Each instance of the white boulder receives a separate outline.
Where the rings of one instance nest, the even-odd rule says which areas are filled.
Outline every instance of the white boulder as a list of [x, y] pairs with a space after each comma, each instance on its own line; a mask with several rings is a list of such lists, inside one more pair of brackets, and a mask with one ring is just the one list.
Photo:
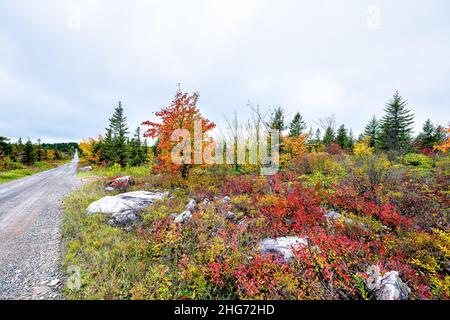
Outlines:
[[126, 226], [140, 219], [140, 211], [145, 209], [157, 201], [169, 196], [168, 192], [163, 193], [159, 192], [154, 192], [136, 191], [134, 192], [125, 193], [114, 196], [108, 196], [101, 199], [90, 204], [87, 210], [87, 215], [98, 214], [104, 214], [111, 217], [108, 223], [112, 226]]
[[267, 238], [263, 240], [258, 243], [258, 251], [262, 253], [267, 253], [278, 254], [282, 256], [285, 261], [287, 261], [294, 257], [293, 250], [298, 248], [307, 246], [308, 242], [306, 238], [302, 238], [294, 236], [289, 237], [282, 237], [274, 239]]
[[367, 273], [369, 276], [366, 281], [366, 285], [369, 290], [373, 292], [374, 298], [377, 300], [408, 300], [411, 290], [401, 279], [397, 271], [392, 271], [385, 273], [383, 277], [381, 277], [379, 267], [377, 266], [369, 266]]
[[170, 194], [167, 192], [163, 193], [155, 192], [137, 191], [125, 193], [114, 196], [107, 196], [99, 200], [92, 203], [87, 209], [87, 214], [90, 215], [100, 213], [112, 216], [114, 214], [132, 210], [137, 211], [144, 209], [151, 205], [156, 201], [160, 200], [168, 196]]

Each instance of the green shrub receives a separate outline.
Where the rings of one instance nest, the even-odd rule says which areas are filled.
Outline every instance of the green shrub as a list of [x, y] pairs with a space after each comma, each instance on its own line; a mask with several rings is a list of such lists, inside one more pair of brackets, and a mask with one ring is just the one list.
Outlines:
[[401, 162], [406, 165], [418, 167], [426, 169], [428, 168], [432, 168], [434, 165], [434, 160], [431, 158], [425, 155], [421, 154], [410, 153], [402, 157]]

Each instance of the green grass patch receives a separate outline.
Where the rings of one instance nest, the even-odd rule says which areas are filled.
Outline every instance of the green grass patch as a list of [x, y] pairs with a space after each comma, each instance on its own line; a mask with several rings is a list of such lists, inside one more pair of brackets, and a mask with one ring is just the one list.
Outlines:
[[8, 182], [41, 172], [52, 169], [58, 166], [68, 162], [67, 160], [60, 160], [62, 161], [42, 162], [38, 162], [31, 166], [20, 166], [22, 168], [5, 171], [0, 171], [0, 184]]
[[142, 177], [151, 175], [151, 170], [148, 166], [132, 167], [122, 167], [118, 165], [116, 165], [109, 167], [94, 167], [92, 171], [84, 172], [79, 172], [77, 176], [82, 177], [99, 176], [109, 178], [120, 176], [127, 176]]

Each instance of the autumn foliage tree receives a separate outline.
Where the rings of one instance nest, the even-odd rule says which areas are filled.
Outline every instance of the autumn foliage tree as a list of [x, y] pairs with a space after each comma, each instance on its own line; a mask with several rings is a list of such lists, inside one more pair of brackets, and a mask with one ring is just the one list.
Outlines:
[[445, 131], [446, 135], [447, 135], [446, 139], [442, 143], [435, 146], [434, 145], [434, 150], [437, 150], [442, 152], [445, 153], [450, 149], [450, 124]]
[[[201, 142], [201, 152], [209, 144], [207, 132], [215, 128], [215, 124], [202, 116], [197, 106], [199, 97], [199, 93], [190, 94], [177, 90], [175, 97], [169, 106], [163, 108], [154, 114], [161, 119], [161, 123], [150, 121], [146, 121], [142, 124], [149, 127], [143, 136], [150, 138], [158, 139], [157, 149], [159, 162], [153, 169], [158, 172], [181, 172], [183, 178], [187, 178], [189, 171], [193, 164], [194, 156], [195, 152], [191, 152], [190, 159], [179, 164], [175, 163], [172, 158], [172, 151], [179, 143], [178, 139], [175, 139], [173, 135], [178, 130], [186, 130], [190, 133], [189, 137], [184, 137], [181, 139], [189, 139], [189, 141], [184, 141], [190, 148], [190, 150], [194, 150], [194, 142]], [[194, 134], [194, 127], [195, 123], [201, 124], [202, 132], [200, 138]]]

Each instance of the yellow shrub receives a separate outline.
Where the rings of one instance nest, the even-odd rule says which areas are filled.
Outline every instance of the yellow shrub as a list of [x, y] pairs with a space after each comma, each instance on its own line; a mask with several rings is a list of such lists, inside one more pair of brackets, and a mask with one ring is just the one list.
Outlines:
[[356, 157], [362, 157], [372, 155], [374, 152], [374, 148], [370, 147], [369, 144], [369, 138], [367, 137], [361, 141], [356, 143], [354, 147], [353, 152]]

